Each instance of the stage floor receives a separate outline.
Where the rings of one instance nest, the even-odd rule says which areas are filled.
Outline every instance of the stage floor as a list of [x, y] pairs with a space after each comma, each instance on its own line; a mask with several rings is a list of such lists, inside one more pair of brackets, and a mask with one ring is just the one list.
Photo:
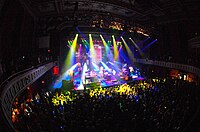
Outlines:
[[[95, 79], [91, 81], [91, 79], [85, 80], [81, 80], [80, 76], [79, 78], [76, 72], [75, 75], [73, 79], [74, 87], [75, 85], [75, 90], [84, 90], [84, 85], [86, 89], [91, 88], [91, 84], [95, 84], [96, 82], [96, 84], [101, 86], [102, 87], [108, 87], [117, 85], [121, 85], [122, 84], [131, 82], [139, 80], [144, 80], [144, 78], [143, 77], [139, 77], [135, 75], [131, 76], [132, 77], [126, 80], [124, 77], [122, 77], [119, 79], [108, 80], [104, 79], [99, 79], [95, 78]], [[53, 85], [53, 89], [57, 88], [61, 88], [62, 86], [62, 82], [63, 80], [67, 80], [67, 81], [71, 79], [68, 77], [64, 78], [63, 78], [56, 80], [56, 81]]]
[[97, 84], [102, 87], [109, 87], [111, 86], [123, 84], [132, 81], [139, 80], [143, 80], [144, 78], [142, 77], [138, 68], [131, 66], [127, 66], [127, 64], [123, 64], [125, 65], [121, 67], [119, 67], [116, 65], [113, 66], [109, 65], [109, 67], [104, 63], [102, 61], [102, 65], [103, 63], [105, 68], [104, 68], [93, 63], [91, 63], [95, 65], [91, 68], [89, 68], [85, 62], [83, 66], [79, 63], [77, 63], [58, 77], [58, 79], [54, 82], [52, 87], [53, 89], [57, 88], [61, 88], [63, 80], [70, 81], [68, 80], [72, 81], [76, 90], [83, 90], [85, 85], [86, 88], [87, 87], [92, 87], [93, 84], [97, 85]]

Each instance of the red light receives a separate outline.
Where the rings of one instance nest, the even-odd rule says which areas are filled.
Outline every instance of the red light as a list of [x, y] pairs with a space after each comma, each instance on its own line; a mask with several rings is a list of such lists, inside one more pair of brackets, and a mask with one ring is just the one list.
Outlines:
[[45, 82], [43, 79], [41, 83], [44, 84]]
[[53, 73], [54, 75], [58, 75], [59, 73], [59, 69], [56, 65], [53, 69]]
[[51, 50], [48, 50], [48, 52], [51, 52]]

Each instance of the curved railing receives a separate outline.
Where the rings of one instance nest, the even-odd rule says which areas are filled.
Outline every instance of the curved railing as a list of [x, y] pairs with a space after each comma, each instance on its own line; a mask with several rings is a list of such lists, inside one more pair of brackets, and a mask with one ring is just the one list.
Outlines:
[[[13, 126], [11, 120], [11, 110], [13, 102], [17, 95], [19, 95], [27, 86], [31, 84], [35, 81], [55, 65], [55, 62], [52, 62], [27, 71], [26, 72], [14, 77], [13, 79], [9, 80], [9, 84], [8, 82], [4, 87], [0, 97], [1, 108], [6, 119], [9, 123], [9, 124], [13, 129]], [[196, 74], [199, 78], [200, 76], [200, 69], [193, 66], [175, 63], [160, 61], [156, 61], [145, 59], [135, 59], [135, 62], [138, 63], [150, 65], [159, 66], [164, 67], [177, 69], [186, 71], [192, 73]]]
[[198, 36], [193, 38], [189, 40], [188, 41], [189, 47], [194, 48], [200, 48], [200, 36]]
[[156, 61], [145, 59], [135, 59], [136, 64], [137, 63], [140, 63], [150, 65], [160, 66], [163, 67], [176, 69], [185, 71], [196, 74], [199, 78], [200, 76], [200, 69], [196, 67], [188, 65], [175, 63], [160, 61]]
[[13, 127], [11, 119], [11, 114], [12, 105], [14, 101], [14, 100], [17, 96], [18, 95], [24, 90], [25, 90], [27, 86], [28, 86], [34, 82], [54, 66], [55, 66], [56, 62], [52, 62], [45, 64], [41, 66], [32, 68], [24, 71], [25, 72], [19, 72], [22, 74], [18, 74], [13, 77], [11, 78], [13, 79], [7, 80], [7, 81], [5, 85], [3, 85], [2, 94], [1, 92], [0, 100], [1, 110], [4, 117], [8, 122], [10, 127], [13, 129]]

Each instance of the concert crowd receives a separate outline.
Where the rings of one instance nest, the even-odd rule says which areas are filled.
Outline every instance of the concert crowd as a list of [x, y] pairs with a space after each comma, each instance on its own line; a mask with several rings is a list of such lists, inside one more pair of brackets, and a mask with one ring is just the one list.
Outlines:
[[30, 98], [30, 95], [26, 94], [23, 99], [16, 101], [13, 106], [13, 122], [16, 130], [21, 131], [101, 131], [105, 132], [120, 131], [124, 132], [141, 131], [151, 132], [152, 131], [182, 131], [186, 129], [188, 125], [194, 117], [196, 115], [199, 103], [199, 99], [198, 95], [199, 89], [195, 84], [180, 80], [165, 79], [167, 80], [160, 79], [160, 80], [156, 82], [143, 80], [144, 81], [135, 81], [129, 84], [124, 84], [117, 86], [113, 86], [105, 89], [100, 87], [96, 89], [88, 89], [85, 91], [61, 91], [57, 89], [54, 91], [43, 91]]

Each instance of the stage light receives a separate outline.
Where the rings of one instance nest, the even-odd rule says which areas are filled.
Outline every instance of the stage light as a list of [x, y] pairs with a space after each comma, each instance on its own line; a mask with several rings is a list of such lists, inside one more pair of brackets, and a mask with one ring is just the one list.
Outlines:
[[59, 67], [57, 66], [56, 65], [53, 69], [53, 73], [54, 75], [58, 75], [59, 73]]
[[95, 71], [99, 71], [99, 67], [93, 62], [92, 63], [93, 67], [94, 65]]
[[156, 39], [151, 42], [146, 46], [141, 50], [143, 51], [147, 49], [147, 48], [151, 46], [151, 45], [157, 41], [157, 39]]
[[139, 52], [142, 57], [144, 57], [144, 54], [139, 47], [133, 40], [131, 37], [130, 39]]
[[77, 57], [78, 61], [79, 63], [81, 59], [82, 54], [81, 56], [82, 50], [82, 44], [79, 45], [78, 54], [78, 59]]
[[87, 64], [85, 63], [84, 62], [83, 69], [81, 77], [81, 83], [83, 84], [87, 83], [85, 81], [85, 75], [88, 68], [87, 69]]
[[61, 75], [56, 81], [53, 85], [52, 88], [55, 88], [53, 89], [57, 88], [61, 88], [62, 84], [62, 80], [70, 80], [71, 76], [70, 78], [70, 75], [75, 69], [78, 65], [78, 63], [77, 63], [72, 66]]
[[78, 34], [76, 34], [75, 38], [70, 48], [70, 52], [69, 50], [67, 57], [65, 61], [65, 66], [63, 70], [65, 70], [72, 66], [75, 62], [75, 54], [77, 43], [78, 38]]
[[101, 60], [101, 63], [105, 69], [109, 72], [111, 72], [109, 67], [103, 62]]
[[119, 55], [116, 42], [114, 35], [112, 35], [113, 41], [114, 55], [114, 60], [117, 60], [118, 58], [118, 53]]
[[128, 45], [124, 39], [125, 38], [121, 37], [124, 44], [129, 57], [133, 63], [134, 60], [134, 55], [130, 49]]
[[[83, 39], [83, 43], [85, 47], [87, 54], [89, 51], [89, 46], [88, 48], [89, 45], [87, 41], [87, 37], [82, 33], [78, 27], [76, 27], [76, 29]], [[87, 45], [88, 45], [88, 46], [87, 47]]]
[[96, 56], [93, 42], [92, 37], [91, 33], [90, 35], [89, 33], [89, 37], [90, 49], [90, 56], [91, 56], [93, 61], [95, 61]]
[[101, 34], [100, 37], [101, 38], [106, 51], [106, 55], [108, 55], [110, 49], [109, 48], [105, 40]]

